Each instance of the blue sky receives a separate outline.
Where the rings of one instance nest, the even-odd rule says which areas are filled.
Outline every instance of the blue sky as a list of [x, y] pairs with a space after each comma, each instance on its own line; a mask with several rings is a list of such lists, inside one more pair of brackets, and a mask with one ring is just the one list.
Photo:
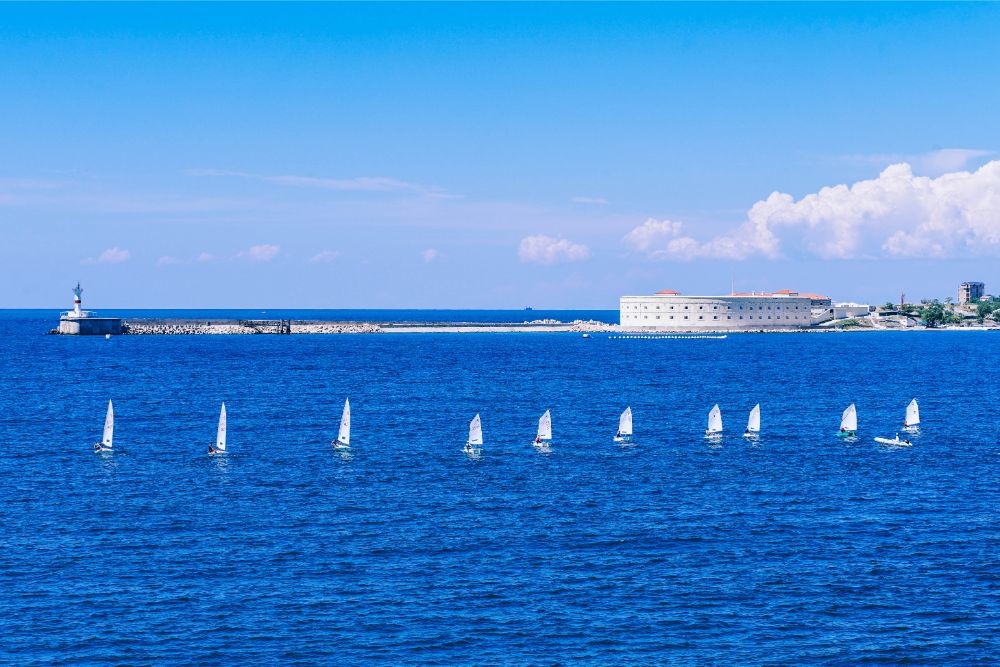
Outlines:
[[689, 294], [788, 288], [827, 293], [841, 301], [950, 296], [961, 280], [978, 279], [1000, 293], [1000, 90], [1000, 5], [801, 4], [371, 5], [0, 5], [0, 206], [2, 307], [62, 307], [77, 279], [84, 283], [90, 307], [302, 307], [617, 308], [617, 297], [670, 287]]

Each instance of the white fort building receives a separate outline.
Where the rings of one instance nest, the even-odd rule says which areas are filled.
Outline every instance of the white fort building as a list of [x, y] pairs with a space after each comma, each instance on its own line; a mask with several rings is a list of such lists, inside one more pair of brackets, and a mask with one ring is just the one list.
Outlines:
[[648, 296], [624, 296], [620, 298], [620, 326], [631, 329], [695, 331], [700, 330], [755, 330], [781, 328], [807, 328], [820, 321], [819, 313], [828, 313], [832, 301], [827, 297], [815, 294], [802, 294], [789, 290], [767, 293], [760, 292], [738, 293], [722, 296], [688, 296], [673, 290], [663, 290]]

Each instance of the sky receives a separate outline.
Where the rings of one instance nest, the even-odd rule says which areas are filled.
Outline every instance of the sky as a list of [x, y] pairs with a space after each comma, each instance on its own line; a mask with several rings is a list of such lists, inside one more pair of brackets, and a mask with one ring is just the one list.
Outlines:
[[955, 296], [959, 281], [980, 280], [1000, 294], [1000, 4], [310, 4], [43, 4], [0, 6], [0, 307], [68, 307], [77, 280], [85, 286], [85, 308], [617, 308], [619, 296], [672, 288], [691, 295], [786, 288], [863, 302]]

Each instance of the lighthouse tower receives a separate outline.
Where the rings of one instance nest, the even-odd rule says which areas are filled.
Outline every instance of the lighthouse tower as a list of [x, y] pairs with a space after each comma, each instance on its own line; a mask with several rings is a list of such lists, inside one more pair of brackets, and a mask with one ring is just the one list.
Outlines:
[[75, 288], [72, 290], [74, 295], [74, 308], [72, 316], [78, 318], [82, 316], [81, 306], [82, 302], [81, 297], [83, 290], [79, 282], [78, 282]]
[[55, 332], [62, 334], [77, 335], [117, 335], [122, 333], [122, 322], [121, 318], [97, 317], [93, 311], [82, 310], [82, 296], [83, 290], [79, 282], [72, 291], [74, 295], [73, 310], [61, 312], [59, 327]]

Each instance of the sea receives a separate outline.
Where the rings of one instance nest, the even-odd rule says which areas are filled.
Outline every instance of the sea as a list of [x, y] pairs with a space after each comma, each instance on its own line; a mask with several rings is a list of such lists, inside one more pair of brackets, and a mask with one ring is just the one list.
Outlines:
[[[0, 578], [0, 663], [21, 665], [452, 664], [466, 665], [651, 664], [703, 665], [995, 664], [1000, 652], [1000, 429], [994, 406], [1000, 396], [1000, 334], [980, 331], [732, 334], [722, 338], [589, 336], [567, 333], [67, 337], [46, 335], [57, 324], [57, 311], [1, 311], [0, 321]], [[615, 319], [615, 312], [369, 311], [356, 320], [521, 321], [528, 319]], [[879, 445], [872, 438], [897, 434], [910, 399], [919, 400], [922, 423], [909, 448]], [[113, 454], [94, 454], [109, 398], [116, 414]], [[353, 407], [350, 451], [331, 448], [346, 397]], [[208, 457], [222, 401], [228, 411], [228, 453]], [[485, 441], [478, 460], [463, 453], [470, 420], [480, 414]], [[841, 412], [855, 402], [860, 428], [854, 441], [836, 437]], [[533, 447], [537, 419], [551, 409], [554, 440], [547, 452]], [[612, 441], [625, 406], [634, 413], [635, 441], [626, 447]], [[722, 411], [725, 432], [719, 443], [704, 439], [707, 412], [717, 403]], [[763, 429], [756, 442], [741, 437], [749, 410], [760, 403]], [[244, 318], [249, 311], [214, 311], [210, 318]], [[203, 311], [141, 311], [161, 318]], [[333, 311], [313, 311], [316, 319], [345, 319]]]

